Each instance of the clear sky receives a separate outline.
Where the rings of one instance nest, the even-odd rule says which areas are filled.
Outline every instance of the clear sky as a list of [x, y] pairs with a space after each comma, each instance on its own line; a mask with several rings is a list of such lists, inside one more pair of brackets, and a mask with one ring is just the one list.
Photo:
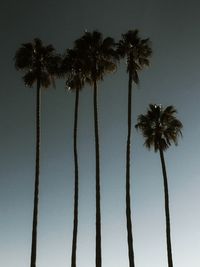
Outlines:
[[[133, 126], [138, 115], [145, 112], [149, 103], [173, 105], [178, 109], [178, 117], [184, 125], [183, 139], [179, 141], [179, 146], [170, 148], [165, 155], [169, 181], [172, 244], [174, 261], [174, 267], [200, 267], [200, 214], [199, 210], [200, 196], [200, 142], [200, 107], [200, 20], [199, 15], [200, 5], [198, 0], [167, 0], [126, 0], [122, 1], [106, 0], [42, 1], [8, 0], [1, 3], [0, 17], [1, 39], [0, 62], [1, 69], [0, 114], [0, 267], [29, 267], [30, 257], [34, 176], [35, 90], [24, 87], [20, 74], [14, 69], [13, 56], [21, 43], [32, 41], [35, 36], [41, 38], [45, 44], [53, 44], [61, 54], [66, 48], [71, 48], [74, 40], [80, 37], [86, 28], [89, 32], [96, 29], [107, 35], [119, 40], [121, 33], [138, 28], [142, 37], [149, 37], [152, 42], [153, 54], [150, 68], [140, 73], [140, 87], [134, 88], [133, 99]], [[70, 267], [73, 211], [73, 165], [72, 142], [74, 94], [64, 91], [64, 81], [58, 81], [56, 91], [52, 88], [42, 92], [42, 134], [41, 157], [41, 178], [38, 231], [38, 250], [37, 267]], [[127, 87], [128, 79], [123, 62], [115, 74], [107, 77], [99, 86], [99, 111], [102, 205], [102, 245], [103, 267], [128, 267], [125, 215], [125, 147], [127, 128]], [[133, 127], [131, 184], [135, 259], [137, 267], [167, 267], [163, 183], [159, 155], [148, 151], [143, 146], [143, 139]], [[77, 256], [78, 267], [94, 267], [95, 237], [95, 202], [94, 143], [92, 97], [92, 90], [87, 86], [80, 95], [80, 113], [78, 142], [80, 169], [80, 208]]]

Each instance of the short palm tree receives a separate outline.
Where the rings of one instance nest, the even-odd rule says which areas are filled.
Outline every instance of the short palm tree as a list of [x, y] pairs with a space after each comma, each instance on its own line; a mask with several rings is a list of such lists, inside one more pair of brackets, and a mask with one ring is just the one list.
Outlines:
[[95, 145], [96, 167], [96, 267], [101, 267], [102, 263], [101, 246], [101, 219], [100, 196], [100, 165], [99, 144], [98, 121], [98, 98], [97, 94], [98, 88], [98, 81], [103, 80], [104, 75], [114, 72], [116, 69], [116, 53], [114, 49], [115, 44], [113, 38], [108, 37], [104, 39], [101, 33], [97, 31], [87, 32], [79, 39], [75, 43], [75, 48], [82, 52], [82, 58], [83, 58], [87, 74], [87, 81], [93, 88], [93, 97], [94, 119]]
[[117, 51], [121, 58], [126, 58], [127, 66], [127, 72], [129, 76], [128, 87], [128, 128], [126, 150], [126, 209], [127, 231], [128, 250], [129, 260], [129, 267], [134, 267], [135, 265], [134, 257], [133, 240], [132, 228], [131, 213], [131, 209], [130, 186], [130, 161], [131, 143], [131, 139], [132, 105], [132, 87], [133, 83], [138, 84], [139, 82], [138, 71], [142, 70], [145, 66], [149, 66], [149, 58], [152, 53], [150, 46], [149, 39], [143, 39], [139, 38], [138, 33], [138, 29], [133, 31], [129, 31], [121, 36], [123, 38], [119, 41]]
[[61, 75], [66, 76], [66, 87], [70, 90], [75, 91], [75, 98], [74, 121], [73, 139], [74, 155], [74, 178], [75, 176], [74, 183], [74, 210], [73, 229], [72, 248], [71, 263], [71, 267], [76, 267], [76, 259], [77, 245], [78, 223], [78, 216], [79, 182], [79, 173], [78, 162], [77, 139], [78, 120], [79, 100], [79, 92], [84, 86], [86, 78], [85, 73], [84, 63], [81, 59], [81, 56], [78, 50], [72, 49], [68, 49], [62, 63], [61, 68]]
[[159, 151], [160, 155], [161, 162], [163, 175], [164, 188], [165, 204], [166, 226], [167, 251], [168, 259], [168, 267], [173, 267], [173, 263], [171, 243], [170, 228], [170, 221], [169, 202], [168, 183], [167, 179], [167, 175], [164, 157], [164, 151], [173, 143], [177, 144], [178, 137], [182, 135], [181, 131], [182, 127], [182, 123], [175, 117], [176, 110], [173, 106], [169, 106], [163, 109], [161, 105], [153, 105], [151, 104], [146, 114], [138, 116], [138, 122], [135, 127], [140, 130], [146, 140], [144, 144], [149, 150], [152, 146], [154, 148], [155, 152]]
[[14, 60], [16, 69], [25, 72], [25, 75], [23, 76], [23, 80], [26, 86], [32, 87], [35, 82], [36, 84], [36, 142], [36, 147], [35, 170], [35, 178], [34, 201], [33, 215], [32, 232], [31, 259], [30, 266], [35, 267], [36, 265], [37, 239], [37, 231], [38, 211], [39, 189], [40, 165], [40, 133], [41, 93], [41, 88], [46, 88], [53, 84], [54, 84], [54, 76], [56, 72], [59, 56], [55, 54], [55, 50], [52, 45], [44, 46], [39, 38], [35, 38], [32, 43], [28, 43], [22, 44], [20, 48], [16, 52]]

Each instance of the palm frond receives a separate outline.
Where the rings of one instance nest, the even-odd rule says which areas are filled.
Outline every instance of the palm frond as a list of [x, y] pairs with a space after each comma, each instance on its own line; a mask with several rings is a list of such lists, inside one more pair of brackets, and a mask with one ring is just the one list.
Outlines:
[[27, 70], [31, 68], [33, 63], [33, 48], [31, 44], [29, 42], [28, 44], [24, 44], [17, 50], [14, 58], [15, 62], [15, 66], [17, 70]]
[[25, 86], [32, 87], [32, 86], [37, 80], [37, 74], [33, 71], [29, 71], [23, 76], [23, 80], [25, 84]]

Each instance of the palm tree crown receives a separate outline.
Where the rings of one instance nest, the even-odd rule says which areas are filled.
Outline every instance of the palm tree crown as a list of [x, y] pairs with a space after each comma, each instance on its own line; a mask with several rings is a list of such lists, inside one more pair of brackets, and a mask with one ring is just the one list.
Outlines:
[[131, 30], [126, 33], [122, 34], [122, 38], [119, 42], [117, 46], [118, 47], [117, 49], [118, 55], [122, 58], [126, 57], [127, 59], [127, 72], [131, 74], [132, 79], [137, 85], [139, 82], [138, 71], [143, 69], [145, 66], [149, 66], [149, 58], [152, 54], [152, 50], [150, 46], [150, 42], [148, 38], [146, 39], [141, 39], [138, 35], [138, 30], [134, 30], [134, 31]]
[[67, 49], [67, 50], [63, 58], [63, 59], [59, 73], [59, 74], [65, 78], [66, 78], [66, 85], [67, 89], [72, 90], [81, 90], [84, 86], [85, 83], [87, 79], [86, 74], [87, 68], [86, 70], [85, 64], [82, 58], [82, 55], [80, 51], [76, 49]]
[[101, 33], [97, 31], [93, 31], [92, 33], [88, 32], [84, 32], [86, 33], [79, 39], [75, 41], [75, 49], [78, 49], [80, 52], [85, 64], [85, 69], [87, 72], [87, 81], [91, 84], [95, 83], [94, 82], [94, 81], [103, 80], [104, 75], [107, 73], [111, 73], [115, 71], [116, 70], [116, 66], [115, 61], [117, 59], [117, 55], [114, 49], [115, 45], [114, 39], [110, 37], [103, 39], [103, 37]]
[[164, 110], [161, 105], [154, 105], [150, 104], [146, 115], [139, 115], [138, 119], [138, 123], [136, 124], [136, 128], [140, 129], [145, 139], [144, 145], [149, 149], [153, 147], [156, 153], [160, 149], [164, 151], [170, 146], [172, 142], [177, 146], [178, 137], [183, 135], [182, 134], [181, 130], [183, 126], [181, 122], [177, 119], [176, 119], [174, 115], [177, 111], [173, 106], [167, 106]]
[[39, 38], [35, 38], [33, 43], [28, 43], [22, 44], [20, 48], [17, 51], [15, 55], [15, 66], [17, 70], [21, 70], [27, 73], [22, 77], [26, 85], [31, 87], [39, 78], [40, 81], [40, 85], [46, 89], [50, 84], [54, 84], [54, 80], [53, 77], [56, 73], [57, 68], [60, 57], [56, 54], [53, 46], [51, 45], [44, 46]]

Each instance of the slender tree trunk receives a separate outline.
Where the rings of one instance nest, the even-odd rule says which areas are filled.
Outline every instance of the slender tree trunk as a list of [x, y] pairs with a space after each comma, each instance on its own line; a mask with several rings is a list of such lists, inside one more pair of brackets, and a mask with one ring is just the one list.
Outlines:
[[71, 267], [76, 267], [76, 258], [77, 242], [78, 222], [78, 189], [79, 185], [78, 166], [78, 162], [77, 143], [77, 129], [78, 117], [79, 97], [79, 89], [76, 89], [75, 105], [74, 120], [74, 132], [73, 136], [74, 140], [74, 165], [75, 171], [74, 190], [74, 212], [73, 231], [72, 249], [71, 262]]
[[131, 212], [131, 208], [130, 189], [130, 156], [131, 136], [131, 122], [132, 118], [131, 114], [132, 100], [132, 76], [130, 71], [129, 75], [128, 94], [128, 131], [127, 140], [126, 159], [126, 209], [127, 229], [127, 235], [128, 247], [129, 263], [129, 267], [133, 267], [135, 266], [134, 261], [133, 240], [132, 229]]
[[35, 180], [34, 199], [33, 219], [32, 228], [32, 237], [31, 256], [31, 261], [30, 266], [32, 267], [36, 267], [36, 262], [37, 242], [37, 229], [38, 211], [39, 191], [39, 184], [40, 164], [40, 108], [41, 100], [40, 83], [40, 79], [38, 79], [37, 82], [37, 86], [36, 105], [36, 150], [35, 169]]
[[166, 231], [167, 247], [168, 263], [168, 267], [173, 267], [172, 251], [171, 244], [170, 227], [170, 220], [169, 203], [168, 185], [166, 169], [165, 164], [164, 155], [162, 149], [159, 149], [161, 162], [163, 175], [164, 187], [165, 205], [166, 224]]
[[94, 111], [94, 123], [95, 139], [96, 167], [96, 267], [101, 267], [102, 263], [101, 248], [101, 218], [100, 199], [100, 165], [99, 148], [99, 144], [98, 125], [98, 114], [97, 95], [97, 83], [95, 79], [94, 84], [94, 93], [93, 97]]

